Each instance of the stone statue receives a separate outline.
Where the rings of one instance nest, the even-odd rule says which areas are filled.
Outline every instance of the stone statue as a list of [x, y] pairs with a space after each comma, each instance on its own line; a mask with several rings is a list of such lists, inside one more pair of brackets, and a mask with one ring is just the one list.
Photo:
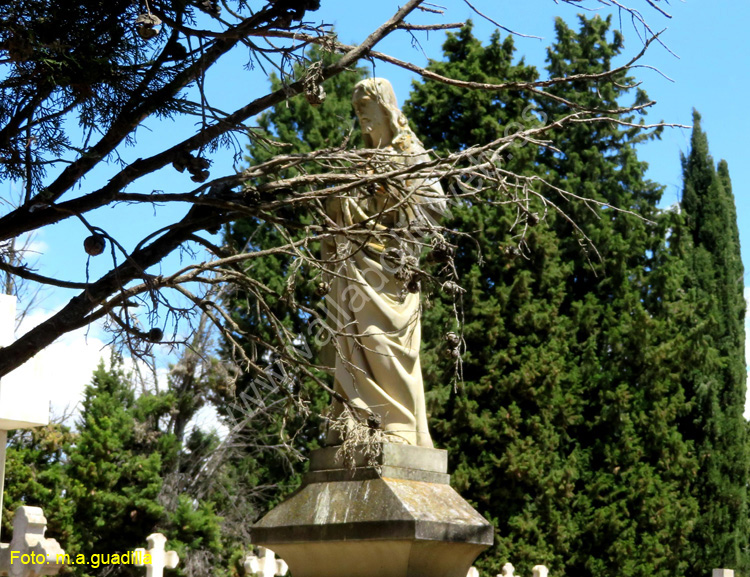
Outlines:
[[[421, 336], [419, 283], [410, 272], [416, 263], [425, 236], [445, 211], [445, 196], [437, 179], [417, 178], [390, 182], [329, 197], [325, 210], [338, 230], [347, 229], [347, 234], [337, 234], [323, 243], [322, 253], [329, 289], [327, 304], [329, 321], [336, 333], [333, 343], [337, 350], [334, 387], [354, 408], [368, 410], [377, 416], [388, 441], [426, 447], [433, 447], [427, 426], [424, 392], [419, 355]], [[399, 108], [391, 84], [385, 79], [371, 78], [356, 84], [353, 95], [353, 104], [361, 125], [366, 148], [379, 149], [372, 155], [371, 174], [395, 170], [430, 159]], [[345, 409], [341, 403], [334, 402], [334, 411], [340, 415]], [[337, 438], [329, 434], [329, 443], [336, 444]]]

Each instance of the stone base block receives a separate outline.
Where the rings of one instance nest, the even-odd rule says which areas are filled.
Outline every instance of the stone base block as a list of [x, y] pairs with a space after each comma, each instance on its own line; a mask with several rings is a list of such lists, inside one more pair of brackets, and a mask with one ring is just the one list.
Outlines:
[[446, 452], [403, 445], [384, 444], [377, 459], [372, 463], [362, 455], [356, 455], [354, 468], [345, 468], [335, 457], [335, 448], [322, 449], [311, 456], [310, 470], [299, 490], [260, 520], [252, 529], [253, 543], [269, 548], [286, 561], [293, 577], [464, 577], [479, 553], [493, 543], [493, 527], [448, 485]]

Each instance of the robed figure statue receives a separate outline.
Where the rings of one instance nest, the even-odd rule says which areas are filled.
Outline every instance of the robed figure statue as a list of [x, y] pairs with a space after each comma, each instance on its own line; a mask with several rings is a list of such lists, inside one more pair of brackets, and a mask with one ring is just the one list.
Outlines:
[[[328, 321], [335, 335], [332, 342], [336, 350], [334, 388], [356, 412], [374, 414], [388, 441], [427, 447], [433, 446], [427, 426], [424, 389], [419, 355], [421, 335], [419, 283], [408, 273], [415, 264], [426, 237], [445, 211], [445, 196], [438, 180], [423, 170], [419, 177], [394, 178], [382, 184], [374, 184], [329, 197], [325, 209], [335, 233], [323, 242], [322, 258], [330, 291], [327, 297]], [[356, 84], [353, 95], [353, 105], [361, 125], [365, 147], [374, 150], [363, 179], [366, 184], [368, 175], [398, 172], [431, 159], [399, 109], [391, 84], [385, 79], [371, 78]], [[337, 416], [353, 421], [350, 408], [335, 400], [334, 409]], [[329, 434], [329, 443], [341, 442], [338, 434]]]

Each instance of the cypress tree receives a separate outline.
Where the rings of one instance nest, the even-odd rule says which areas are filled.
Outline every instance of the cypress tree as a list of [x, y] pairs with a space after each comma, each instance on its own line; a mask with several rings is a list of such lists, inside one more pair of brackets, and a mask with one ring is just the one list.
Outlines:
[[[16, 430], [10, 437], [6, 475], [7, 485], [3, 521], [4, 541], [9, 538], [12, 526], [10, 515], [20, 505], [42, 506], [48, 521], [48, 536], [57, 539], [74, 562], [79, 555], [123, 553], [145, 545], [145, 537], [156, 531], [164, 533], [181, 558], [180, 573], [186, 575], [202, 575], [209, 571], [220, 576], [235, 574], [248, 544], [247, 539], [239, 538], [235, 527], [227, 527], [220, 533], [219, 509], [241, 515], [242, 509], [237, 487], [242, 485], [233, 475], [235, 469], [226, 464], [213, 472], [212, 478], [197, 489], [192, 485], [219, 442], [216, 434], [195, 428], [187, 433], [176, 421], [178, 415], [190, 422], [198, 406], [206, 401], [197, 384], [190, 389], [183, 371], [182, 391], [175, 381], [180, 376], [172, 372], [169, 386], [160, 391], [143, 391], [136, 397], [134, 381], [123, 370], [121, 361], [114, 359], [112, 369], [100, 364], [86, 389], [81, 413], [74, 429], [57, 423], [33, 430]], [[73, 563], [64, 572], [84, 577], [100, 572], [100, 568]], [[138, 575], [142, 570], [132, 566], [109, 566], [107, 574]], [[189, 401], [182, 398], [185, 394], [193, 396]]]
[[[638, 160], [636, 146], [650, 135], [635, 127], [602, 122], [573, 126], [559, 135], [563, 154], [544, 151], [540, 160], [559, 187], [601, 202], [605, 208], [594, 212], [582, 203], [570, 203], [568, 213], [591, 240], [600, 257], [581, 259], [576, 232], [567, 220], [558, 219], [555, 224], [563, 258], [575, 264], [567, 279], [562, 313], [577, 327], [570, 344], [584, 417], [574, 433], [583, 464], [577, 492], [576, 515], [580, 539], [566, 569], [576, 574], [673, 575], [683, 570], [686, 543], [694, 522], [689, 513], [695, 509], [686, 490], [690, 481], [690, 467], [676, 468], [673, 463], [690, 464], [689, 448], [678, 432], [678, 418], [686, 411], [684, 391], [669, 362], [664, 363], [663, 339], [675, 340], [666, 319], [658, 313], [664, 296], [654, 292], [660, 277], [654, 272], [665, 245], [665, 226], [651, 225], [644, 218], [658, 223], [664, 217], [656, 207], [663, 188], [645, 179], [646, 164]], [[610, 31], [611, 19], [581, 17], [577, 34], [559, 19], [556, 24], [557, 41], [548, 51], [548, 71], [551, 77], [607, 71], [624, 46], [620, 32]], [[574, 83], [553, 88], [554, 93], [582, 106], [615, 108], [643, 104], [649, 99], [623, 71], [590, 87]], [[564, 113], [554, 101], [539, 103], [552, 120]], [[628, 119], [633, 124], [644, 123], [640, 112]], [[638, 216], [610, 209], [610, 205], [635, 212]]]
[[692, 568], [697, 573], [705, 573], [713, 567], [727, 567], [748, 571], [748, 551], [747, 489], [748, 455], [745, 424], [743, 415], [746, 387], [743, 278], [736, 213], [727, 163], [722, 160], [715, 169], [698, 112], [694, 112], [690, 152], [682, 157], [684, 185], [681, 205], [685, 223], [681, 241], [687, 268], [685, 287], [698, 313], [703, 329], [700, 340], [694, 344], [703, 354], [686, 381], [693, 409], [684, 425], [685, 435], [694, 441], [700, 467], [694, 490], [700, 504], [700, 522], [694, 538], [695, 547]]
[[[563, 153], [548, 151], [530, 159], [523, 148], [513, 151], [514, 169], [544, 176], [557, 186], [609, 205], [632, 210], [658, 224], [609, 209], [596, 213], [583, 204], [569, 203], [564, 207], [602, 256], [582, 254], [580, 233], [565, 219], [548, 212], [543, 226], [532, 227], [518, 253], [508, 231], [516, 215], [495, 206], [456, 207], [454, 227], [470, 233], [476, 244], [459, 242], [456, 262], [464, 288], [464, 386], [452, 391], [453, 365], [445, 359], [446, 305], [438, 299], [424, 324], [433, 427], [437, 444], [449, 448], [456, 487], [497, 526], [496, 545], [478, 564], [490, 572], [510, 559], [523, 573], [542, 561], [555, 572], [572, 574], [675, 575], [684, 569], [685, 542], [694, 523], [695, 505], [687, 490], [693, 462], [676, 425], [686, 405], [675, 362], [668, 357], [669, 345], [679, 345], [679, 327], [666, 311], [672, 310], [657, 291], [666, 286], [669, 298], [678, 298], [673, 276], [680, 269], [670, 256], [666, 235], [671, 217], [655, 209], [662, 189], [644, 179], [645, 167], [634, 150], [643, 137], [637, 129], [601, 123], [575, 126], [555, 135]], [[416, 86], [407, 111], [428, 145], [470, 146], [474, 137], [489, 139], [514, 121], [553, 120], [568, 111], [548, 100], [537, 102], [537, 111], [523, 111], [526, 104], [514, 94], [484, 96], [456, 91], [427, 82]], [[579, 33], [557, 21], [557, 41], [549, 50], [549, 76], [606, 71], [623, 46], [620, 34], [610, 32], [609, 20], [582, 18]], [[445, 42], [446, 62], [430, 64], [435, 71], [459, 78], [491, 82], [531, 74], [522, 65], [508, 66], [513, 44], [495, 37], [485, 49], [465, 31]], [[617, 107], [628, 95], [632, 81], [622, 74], [593, 88], [580, 83], [554, 88], [555, 94], [582, 105]], [[464, 129], [451, 130], [460, 120], [450, 115], [457, 109], [467, 118]], [[636, 104], [645, 102], [645, 93], [630, 95]], [[479, 249], [487, 264], [478, 267]]]
[[67, 478], [65, 470], [66, 456], [65, 447], [69, 445], [74, 436], [69, 427], [54, 423], [47, 426], [34, 429], [16, 429], [9, 434], [6, 462], [4, 499], [2, 515], [2, 542], [10, 542], [12, 531], [12, 515], [18, 507], [25, 505], [42, 507], [47, 519], [48, 537], [57, 539], [64, 546], [76, 532], [71, 519], [74, 505], [66, 496]]
[[[188, 575], [197, 574], [195, 565], [208, 555], [215, 573], [224, 574], [219, 558], [222, 546], [219, 533], [219, 520], [212, 501], [186, 494], [172, 495], [165, 485], [176, 453], [180, 451], [173, 434], [160, 430], [159, 422], [175, 407], [171, 393], [142, 394], [136, 398], [133, 384], [118, 362], [109, 371], [101, 364], [86, 389], [76, 434], [64, 448], [67, 458], [64, 468], [64, 492], [72, 508], [69, 534], [63, 544], [71, 559], [81, 552], [88, 560], [93, 553], [123, 553], [145, 545], [145, 537], [156, 531], [163, 532], [184, 561], [183, 568]], [[195, 442], [196, 432], [183, 449], [194, 457], [207, 448]], [[96, 568], [72, 564], [71, 569], [76, 575], [84, 576], [96, 573]], [[140, 570], [132, 566], [112, 566], [113, 574], [134, 575]]]
[[[579, 468], [566, 429], [578, 419], [577, 399], [570, 394], [567, 353], [570, 323], [558, 313], [564, 297], [564, 282], [569, 266], [561, 261], [557, 240], [546, 222], [529, 228], [521, 250], [513, 224], [517, 217], [516, 209], [501, 203], [452, 204], [452, 218], [443, 224], [452, 231], [456, 250], [454, 262], [464, 294], [460, 298], [462, 326], [452, 321], [453, 297], [435, 294], [423, 320], [423, 360], [431, 429], [437, 447], [448, 449], [453, 486], [496, 526], [496, 545], [476, 562], [478, 568], [492, 575], [507, 561], [512, 561], [520, 573], [528, 573], [533, 565], [544, 562], [558, 572], [570, 554], [576, 532], [570, 505]], [[444, 152], [494, 140], [520, 124], [539, 123], [523, 94], [472, 92], [427, 81], [416, 84], [403, 110], [426, 145]], [[526, 81], [537, 79], [537, 71], [523, 62], [514, 62], [514, 42], [496, 33], [484, 47], [467, 27], [445, 40], [443, 61], [429, 64], [435, 72], [464, 80], [482, 82]], [[504, 160], [509, 169], [528, 174], [535, 172], [533, 147], [512, 148], [513, 158]], [[455, 364], [446, 345], [446, 333], [463, 331], [462, 383], [454, 384]], [[544, 214], [544, 206], [531, 206], [535, 219]], [[489, 191], [490, 200], [504, 201], [502, 193]]]

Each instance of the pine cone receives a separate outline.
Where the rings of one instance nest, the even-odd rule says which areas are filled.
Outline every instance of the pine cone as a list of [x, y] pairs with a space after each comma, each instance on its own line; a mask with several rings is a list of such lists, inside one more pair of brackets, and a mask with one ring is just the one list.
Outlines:
[[87, 254], [91, 256], [97, 256], [103, 253], [106, 247], [106, 241], [103, 235], [95, 234], [88, 237], [84, 240], [84, 249]]

